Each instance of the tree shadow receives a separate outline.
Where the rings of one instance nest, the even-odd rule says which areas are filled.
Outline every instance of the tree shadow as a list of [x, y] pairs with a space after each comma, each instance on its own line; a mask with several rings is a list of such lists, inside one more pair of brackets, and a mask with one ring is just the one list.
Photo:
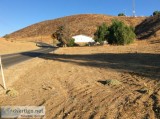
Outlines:
[[44, 55], [40, 55], [40, 59], [41, 58], [49, 60], [54, 60], [62, 62], [70, 63], [78, 65], [91, 67], [102, 68], [107, 69], [116, 70], [120, 72], [131, 72], [144, 77], [148, 77], [152, 79], [160, 79], [160, 56], [159, 54], [141, 53], [119, 53], [121, 54], [111, 53], [94, 54], [80, 55], [70, 55], [64, 54], [66, 55], [60, 54], [52, 54], [51, 53]]

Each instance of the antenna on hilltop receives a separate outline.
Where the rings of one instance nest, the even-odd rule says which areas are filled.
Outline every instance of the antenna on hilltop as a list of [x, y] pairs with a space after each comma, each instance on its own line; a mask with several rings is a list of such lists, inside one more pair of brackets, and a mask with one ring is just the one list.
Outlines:
[[134, 17], [136, 16], [135, 5], [135, 0], [132, 0], [132, 6], [133, 4], [132, 8], [133, 6], [133, 12], [132, 10], [133, 14], [133, 18]]

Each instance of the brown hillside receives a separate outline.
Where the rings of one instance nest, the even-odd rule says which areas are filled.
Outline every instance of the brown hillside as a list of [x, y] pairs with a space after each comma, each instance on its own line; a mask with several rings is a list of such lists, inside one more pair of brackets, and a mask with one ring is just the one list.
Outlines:
[[138, 38], [140, 39], [144, 39], [149, 38], [149, 37], [154, 35], [155, 36], [157, 37], [160, 36], [159, 33], [160, 35], [159, 31], [160, 33], [159, 29], [160, 31], [160, 15], [156, 15], [156, 16], [149, 17], [146, 19], [136, 27], [136, 33]]
[[108, 24], [110, 24], [113, 18], [114, 19], [118, 19], [125, 22], [126, 24], [130, 25], [135, 26], [142, 22], [145, 18], [143, 17], [135, 17], [137, 18], [129, 17], [120, 17], [103, 15], [91, 14], [85, 14], [83, 15], [79, 15], [69, 16], [53, 20], [49, 20], [38, 23], [32, 25], [15, 32], [10, 34], [9, 37], [12, 38], [17, 39], [38, 37], [47, 37], [49, 38], [53, 32], [58, 28], [56, 27], [63, 25], [67, 25], [67, 26], [70, 30], [71, 31], [71, 35], [83, 34], [91, 36], [93, 36], [93, 35], [96, 30], [97, 26], [105, 22]]

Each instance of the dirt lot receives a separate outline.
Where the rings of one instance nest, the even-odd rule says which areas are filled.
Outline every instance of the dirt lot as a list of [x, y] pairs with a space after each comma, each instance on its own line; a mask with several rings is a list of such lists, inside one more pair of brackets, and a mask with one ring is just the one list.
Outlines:
[[38, 49], [38, 47], [36, 47], [36, 44], [32, 42], [26, 42], [25, 40], [23, 41], [7, 40], [3, 39], [5, 38], [0, 38], [0, 54], [7, 54], [19, 52], [31, 50]]
[[[38, 105], [36, 106], [44, 105], [46, 109], [46, 119], [87, 119], [156, 119], [160, 119], [160, 45], [159, 40], [147, 42], [141, 41], [129, 46], [109, 46], [89, 47], [67, 48], [61, 48], [50, 54], [24, 62], [5, 70], [8, 88], [15, 89], [19, 93], [14, 97], [8, 95], [0, 88], [0, 105], [15, 105], [20, 106], [31, 105], [29, 106]], [[120, 83], [109, 84], [106, 80], [115, 80]]]

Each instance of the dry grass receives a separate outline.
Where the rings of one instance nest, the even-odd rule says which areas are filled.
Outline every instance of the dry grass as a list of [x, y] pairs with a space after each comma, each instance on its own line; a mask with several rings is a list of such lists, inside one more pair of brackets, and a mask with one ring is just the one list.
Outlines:
[[0, 54], [6, 54], [20, 52], [24, 51], [33, 50], [38, 48], [35, 43], [32, 42], [20, 41], [6, 40], [2, 38], [0, 38]]
[[108, 79], [110, 80], [106, 80], [106, 84], [110, 86], [117, 86], [123, 84], [121, 82], [115, 79]]

